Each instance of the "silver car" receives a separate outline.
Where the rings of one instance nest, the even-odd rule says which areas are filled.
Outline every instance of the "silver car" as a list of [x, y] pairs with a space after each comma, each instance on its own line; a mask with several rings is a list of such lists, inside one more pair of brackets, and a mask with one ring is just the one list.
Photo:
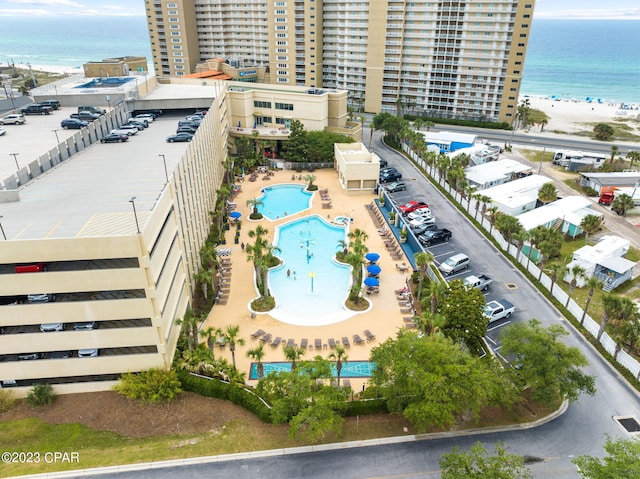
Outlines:
[[26, 123], [26, 119], [24, 115], [22, 114], [10, 114], [1, 119], [0, 120], [0, 125], [13, 124], [22, 125]]
[[64, 331], [65, 327], [64, 323], [46, 323], [40, 325], [40, 330], [43, 332], [51, 332]]

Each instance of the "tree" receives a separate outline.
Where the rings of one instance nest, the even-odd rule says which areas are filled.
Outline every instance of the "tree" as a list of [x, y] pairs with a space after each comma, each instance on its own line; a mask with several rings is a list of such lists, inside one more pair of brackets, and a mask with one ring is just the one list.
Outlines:
[[540, 189], [538, 193], [538, 198], [542, 203], [547, 204], [556, 200], [558, 192], [556, 188], [553, 183], [545, 183]]
[[601, 280], [595, 276], [591, 276], [586, 282], [586, 286], [588, 287], [588, 295], [583, 314], [580, 320], [580, 324], [584, 324], [584, 320], [588, 311], [592, 298], [595, 292], [596, 288], [601, 288], [604, 284], [602, 280]]
[[476, 358], [449, 339], [439, 335], [421, 337], [414, 331], [403, 328], [398, 333], [396, 338], [390, 338], [372, 350], [370, 359], [377, 364], [371, 380], [385, 400], [391, 413], [401, 413], [420, 433], [431, 427], [447, 428], [454, 425], [459, 416], [468, 414], [477, 419], [482, 408], [486, 406], [512, 404], [516, 398], [516, 391], [499, 371], [496, 363]]
[[200, 269], [198, 272], [193, 275], [193, 279], [199, 284], [202, 290], [203, 296], [205, 300], [208, 298], [208, 292], [212, 285], [212, 277], [213, 271], [211, 270]]
[[243, 338], [239, 337], [239, 326], [235, 325], [228, 325], [224, 331], [223, 335], [225, 342], [229, 344], [229, 349], [231, 353], [232, 357], [232, 364], [234, 369], [236, 369], [236, 365], [235, 356], [236, 344], [244, 347], [245, 341]]
[[296, 370], [296, 362], [301, 359], [304, 354], [307, 353], [305, 349], [290, 345], [288, 345], [283, 348], [283, 352], [286, 359], [291, 362], [291, 370]]
[[626, 216], [627, 211], [633, 209], [634, 205], [634, 201], [629, 195], [625, 194], [616, 195], [613, 200], [611, 204], [611, 209], [621, 216]]
[[518, 105], [516, 115], [516, 121], [519, 128], [526, 129], [531, 123], [531, 111], [529, 99], [525, 99]]
[[599, 123], [594, 126], [593, 132], [594, 136], [597, 140], [603, 141], [607, 141], [611, 140], [614, 134], [614, 130], [613, 127], [605, 123]]
[[614, 145], [611, 147], [610, 158], [610, 162], [613, 163], [615, 159], [619, 152], [619, 150], [618, 146]]
[[205, 338], [207, 346], [210, 351], [212, 360], [214, 357], [214, 351], [215, 343], [218, 338], [222, 334], [222, 330], [219, 328], [213, 327], [209, 327], [200, 331], [199, 334], [202, 338]]
[[586, 455], [575, 458], [572, 462], [578, 466], [578, 472], [586, 479], [611, 479], [640, 477], [640, 439], [636, 437], [631, 439], [621, 438], [614, 440], [608, 436], [604, 448], [608, 455], [603, 459], [598, 458]]
[[569, 292], [566, 304], [565, 303], [565, 308], [567, 308], [577, 285], [578, 281], [586, 278], [586, 270], [578, 264], [576, 264], [570, 268], [567, 268], [567, 272], [570, 274], [571, 278], [569, 285]]
[[333, 163], [334, 159], [334, 143], [353, 143], [354, 139], [338, 133], [323, 131], [308, 131], [305, 137], [307, 145], [307, 154], [306, 161], [318, 163]]
[[588, 236], [594, 233], [600, 229], [603, 219], [603, 217], [591, 214], [589, 214], [582, 219], [580, 226], [585, 233], [585, 242], [588, 242]]
[[252, 209], [252, 213], [251, 214], [252, 216], [257, 215], [259, 214], [258, 207], [264, 204], [260, 199], [256, 198], [252, 198], [246, 201], [246, 205]]
[[640, 151], [628, 151], [626, 155], [626, 160], [627, 158], [630, 162], [630, 167], [633, 167], [635, 161], [640, 161]]
[[250, 349], [246, 352], [246, 356], [251, 359], [255, 361], [257, 364], [256, 370], [257, 369], [258, 378], [260, 379], [264, 377], [264, 366], [262, 360], [265, 355], [264, 349], [264, 345], [265, 344], [261, 343], [255, 347]]
[[563, 264], [557, 263], [552, 265], [551, 265], [548, 271], [546, 272], [550, 273], [551, 282], [550, 293], [552, 296], [554, 287], [559, 277], [566, 271], [566, 266]]
[[29, 405], [33, 407], [37, 407], [45, 405], [50, 405], [56, 399], [56, 395], [51, 384], [44, 384], [36, 383], [26, 397], [26, 401]]
[[421, 298], [423, 282], [427, 272], [427, 270], [434, 258], [433, 254], [427, 251], [422, 251], [424, 252], [415, 253], [414, 257], [419, 273], [418, 280], [419, 278], [417, 297], [419, 302]]
[[572, 402], [576, 400], [582, 391], [591, 395], [595, 394], [595, 377], [587, 375], [580, 369], [589, 363], [578, 348], [568, 346], [558, 340], [558, 338], [569, 334], [561, 325], [554, 325], [544, 328], [538, 320], [533, 319], [526, 323], [515, 323], [508, 326], [502, 336], [502, 347], [501, 354], [506, 357], [513, 356], [511, 372], [515, 383], [521, 388], [528, 388], [531, 392], [531, 399], [550, 405], [565, 398]]
[[183, 318], [176, 319], [176, 324], [180, 326], [184, 326], [184, 333], [187, 339], [187, 344], [189, 349], [195, 349], [198, 343], [198, 334], [199, 324], [205, 319], [198, 316], [196, 316], [192, 309], [188, 309], [185, 313]]
[[446, 318], [442, 314], [436, 313], [432, 313], [427, 310], [423, 310], [420, 316], [415, 317], [415, 321], [419, 329], [427, 335], [437, 334], [441, 334], [442, 329], [446, 323]]
[[442, 331], [448, 337], [456, 342], [461, 341], [473, 350], [477, 351], [481, 350], [482, 337], [486, 334], [487, 321], [483, 314], [483, 310], [485, 306], [485, 297], [479, 289], [466, 287], [461, 280], [452, 280], [449, 284], [445, 300], [438, 311], [447, 319]]
[[317, 355], [313, 361], [302, 361], [294, 371], [272, 372], [258, 382], [257, 393], [272, 404], [271, 415], [274, 424], [290, 423], [289, 435], [294, 438], [301, 434], [314, 442], [324, 438], [329, 434], [339, 434], [342, 430], [344, 421], [340, 413], [346, 406], [348, 390], [334, 387], [329, 384], [332, 376], [330, 362]]
[[507, 242], [511, 243], [513, 235], [517, 233], [523, 229], [522, 226], [517, 218], [503, 213], [498, 213], [495, 222], [495, 226], [500, 232]]
[[167, 402], [173, 400], [182, 392], [181, 383], [175, 371], [153, 368], [148, 370], [137, 373], [125, 373], [121, 375], [119, 383], [114, 386], [114, 389], [126, 397], [132, 399], [139, 399], [148, 403]]
[[435, 314], [441, 301], [445, 298], [448, 288], [448, 283], [444, 282], [436, 281], [431, 281], [428, 286], [428, 290], [430, 302], [430, 310], [431, 314]]
[[307, 158], [308, 148], [306, 136], [307, 134], [302, 123], [296, 119], [291, 120], [290, 132], [288, 137], [288, 141], [283, 142], [283, 149], [286, 159], [292, 162], [304, 162]]
[[529, 235], [528, 231], [521, 227], [519, 230], [512, 234], [512, 239], [517, 242], [517, 246], [516, 261], [520, 262], [519, 261], [525, 242], [529, 239]]
[[307, 188], [307, 189], [311, 190], [314, 185], [313, 182], [315, 181], [316, 177], [316, 175], [310, 174], [306, 175], [305, 175], [303, 179], [308, 183]]
[[488, 456], [488, 450], [479, 441], [467, 452], [461, 452], [458, 446], [454, 447], [451, 453], [443, 454], [440, 459], [440, 467], [443, 469], [441, 479], [484, 479], [488, 478], [501, 479], [527, 479], [532, 478], [529, 469], [524, 466], [524, 459], [520, 456], [507, 453], [506, 447], [500, 443], [495, 444], [495, 456]]
[[343, 363], [348, 361], [348, 356], [345, 349], [342, 345], [337, 343], [335, 349], [329, 356], [329, 360], [334, 361], [336, 370], [337, 386], [340, 387], [340, 380]]
[[488, 216], [490, 224], [490, 228], [489, 235], [491, 236], [494, 225], [498, 215], [496, 214], [499, 212], [499, 208], [496, 206], [491, 206], [493, 207], [488, 207], [485, 212]]

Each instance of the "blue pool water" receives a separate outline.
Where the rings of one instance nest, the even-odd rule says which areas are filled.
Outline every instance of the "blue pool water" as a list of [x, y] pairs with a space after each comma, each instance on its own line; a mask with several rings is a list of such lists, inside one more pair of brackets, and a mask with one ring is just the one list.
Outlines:
[[331, 225], [318, 215], [313, 215], [289, 222], [276, 228], [274, 244], [279, 249], [274, 252], [284, 263], [270, 271], [268, 277], [269, 287], [276, 302], [276, 308], [270, 312], [273, 317], [288, 324], [311, 326], [331, 324], [347, 319], [356, 313], [345, 308], [344, 303], [347, 298], [351, 282], [351, 266], [336, 262], [335, 255], [341, 248], [339, 242], [347, 239], [347, 227], [343, 225]]
[[[372, 373], [376, 366], [375, 363], [367, 361], [351, 361], [347, 362], [344, 362], [341, 373], [341, 378], [366, 378], [371, 377]], [[291, 371], [291, 362], [263, 362], [264, 374], [266, 376], [272, 372], [276, 372]], [[257, 367], [257, 363], [253, 362], [251, 364], [249, 379], [254, 380], [258, 380]], [[337, 373], [335, 369], [335, 365], [331, 364], [332, 375], [336, 377]]]
[[280, 185], [276, 185], [263, 188], [263, 195], [258, 199], [264, 203], [258, 207], [258, 211], [266, 217], [271, 220], [282, 218], [286, 216], [295, 214], [302, 211], [310, 208], [312, 193], [305, 191], [306, 185], [284, 184]]
[[133, 77], [109, 77], [105, 78], [96, 78], [90, 81], [80, 85], [73, 87], [76, 88], [103, 88], [118, 87], [134, 79]]

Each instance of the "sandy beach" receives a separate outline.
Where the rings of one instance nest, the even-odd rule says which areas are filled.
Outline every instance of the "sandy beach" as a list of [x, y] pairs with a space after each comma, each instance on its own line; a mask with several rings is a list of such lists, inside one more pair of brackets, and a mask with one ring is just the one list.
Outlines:
[[[520, 101], [528, 99], [532, 108], [540, 110], [546, 113], [551, 118], [543, 130], [547, 132], [556, 132], [574, 133], [586, 130], [592, 130], [592, 124], [600, 122], [611, 122], [615, 120], [628, 120], [640, 118], [640, 105], [627, 105], [625, 109], [620, 103], [608, 103], [604, 101], [600, 103], [595, 100], [591, 102], [581, 100], [522, 95]], [[540, 132], [540, 125], [534, 125], [531, 131]]]

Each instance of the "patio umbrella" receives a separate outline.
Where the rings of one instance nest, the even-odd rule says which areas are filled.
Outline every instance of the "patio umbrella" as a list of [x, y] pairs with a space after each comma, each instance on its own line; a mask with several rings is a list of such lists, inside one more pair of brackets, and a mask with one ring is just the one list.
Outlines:
[[380, 266], [376, 265], [369, 265], [368, 267], [367, 265], [367, 270], [370, 274], [375, 275], [379, 275], [381, 271], [381, 270]]
[[375, 253], [367, 253], [365, 257], [367, 260], [373, 263], [374, 263], [379, 260], [380, 256], [379, 254]]
[[375, 278], [371, 277], [367, 277], [364, 281], [364, 284], [369, 287], [379, 286], [379, 280]]
[[240, 212], [234, 211], [229, 214], [229, 216], [233, 219], [238, 219], [242, 216]]

